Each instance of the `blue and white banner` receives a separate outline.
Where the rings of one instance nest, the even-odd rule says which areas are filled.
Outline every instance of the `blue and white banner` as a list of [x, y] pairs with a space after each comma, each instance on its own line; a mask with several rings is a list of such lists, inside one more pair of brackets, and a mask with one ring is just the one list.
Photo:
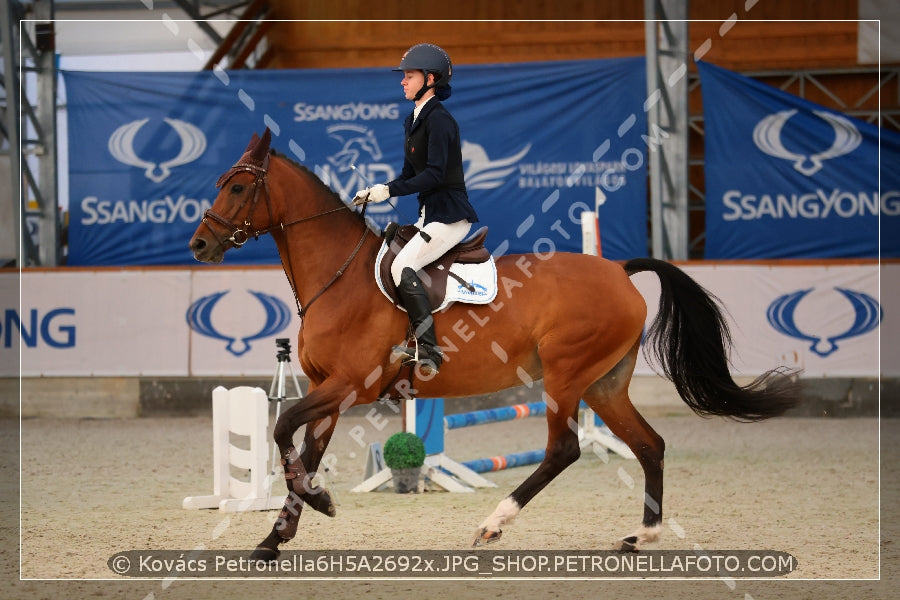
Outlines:
[[[383, 69], [297, 70], [173, 73], [64, 72], [69, 124], [70, 198], [69, 265], [175, 265], [193, 262], [187, 242], [217, 193], [213, 182], [239, 158], [252, 133], [271, 127], [274, 147], [314, 171], [347, 201], [359, 188], [393, 179], [402, 167], [403, 123], [413, 104], [403, 99], [399, 73]], [[599, 206], [603, 255], [620, 260], [647, 253], [646, 236], [645, 81], [644, 58], [497, 65], [461, 65], [453, 71], [453, 95], [445, 103], [460, 125], [469, 195], [484, 225], [490, 226], [489, 248], [500, 253], [555, 250], [581, 252], [580, 213]], [[228, 264], [277, 263], [277, 250], [267, 236], [227, 255]], [[379, 224], [415, 221], [418, 203], [413, 197], [396, 199], [398, 213], [386, 203], [369, 207], [368, 215]]]
[[[190, 269], [185, 267], [57, 270], [0, 272], [0, 377], [174, 376], [178, 377], [271, 376], [276, 366], [276, 338], [289, 338], [293, 346], [301, 323], [291, 289], [281, 268], [275, 265]], [[900, 262], [830, 261], [826, 265], [686, 264], [686, 272], [723, 301], [735, 346], [730, 363], [734, 374], [754, 376], [781, 364], [803, 370], [803, 377], [900, 377], [900, 345], [891, 342], [900, 336]], [[658, 278], [651, 273], [639, 273], [632, 278], [648, 304], [647, 323], [655, 319], [660, 292]], [[644, 376], [655, 373], [641, 354], [634, 373]], [[21, 278], [21, 296], [15, 291]], [[300, 374], [294, 353], [294, 369]]]
[[807, 101], [754, 80], [704, 62], [699, 62], [704, 110], [706, 198], [706, 257], [711, 259], [844, 258], [900, 256], [900, 169], [900, 135]]

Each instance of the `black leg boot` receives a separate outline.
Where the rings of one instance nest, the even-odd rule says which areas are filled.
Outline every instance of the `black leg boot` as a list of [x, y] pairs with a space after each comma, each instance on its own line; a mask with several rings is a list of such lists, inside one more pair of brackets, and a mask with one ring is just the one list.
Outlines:
[[398, 290], [399, 296], [408, 314], [417, 343], [418, 353], [418, 362], [424, 375], [437, 374], [442, 361], [442, 356], [438, 347], [434, 329], [434, 322], [431, 312], [432, 308], [425, 289], [415, 271], [408, 267], [401, 272], [401, 280]]

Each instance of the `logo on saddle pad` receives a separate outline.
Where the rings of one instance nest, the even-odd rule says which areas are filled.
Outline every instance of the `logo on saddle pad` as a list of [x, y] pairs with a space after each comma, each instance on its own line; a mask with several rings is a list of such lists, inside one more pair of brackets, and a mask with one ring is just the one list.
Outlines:
[[[467, 239], [453, 248], [441, 258], [425, 268], [420, 275], [435, 313], [455, 302], [474, 304], [488, 304], [494, 300], [498, 291], [496, 264], [484, 245], [488, 228], [482, 227]], [[399, 251], [419, 231], [412, 225], [401, 227], [391, 223], [386, 230], [384, 240], [375, 261], [375, 278], [381, 292], [396, 306], [402, 310], [391, 275], [390, 266]]]
[[[291, 311], [285, 302], [278, 298], [264, 293], [251, 290], [246, 290], [262, 305], [265, 315], [265, 322], [258, 331], [249, 335], [233, 335], [219, 331], [213, 321], [213, 311], [217, 304], [230, 290], [226, 290], [213, 293], [200, 298], [190, 305], [186, 314], [186, 320], [190, 328], [199, 334], [226, 342], [225, 349], [238, 358], [252, 349], [250, 342], [276, 335], [287, 327], [291, 321]], [[227, 321], [233, 325], [236, 321], [232, 318]]]
[[455, 293], [459, 294], [461, 297], [470, 298], [476, 298], [480, 299], [489, 295], [489, 292], [487, 287], [473, 280], [465, 282], [469, 285], [464, 285], [463, 283], [459, 283]]

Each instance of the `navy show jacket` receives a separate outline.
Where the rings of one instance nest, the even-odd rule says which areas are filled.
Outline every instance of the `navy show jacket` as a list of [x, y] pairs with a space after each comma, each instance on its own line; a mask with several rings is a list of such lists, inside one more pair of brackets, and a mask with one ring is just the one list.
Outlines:
[[387, 184], [392, 197], [418, 193], [419, 214], [425, 211], [425, 225], [431, 222], [452, 223], [465, 219], [474, 224], [478, 219], [477, 214], [469, 201], [464, 181], [459, 128], [457, 122], [437, 98], [431, 98], [423, 107], [417, 119], [413, 123], [413, 113], [409, 114], [404, 123], [405, 140], [404, 165], [399, 177]]

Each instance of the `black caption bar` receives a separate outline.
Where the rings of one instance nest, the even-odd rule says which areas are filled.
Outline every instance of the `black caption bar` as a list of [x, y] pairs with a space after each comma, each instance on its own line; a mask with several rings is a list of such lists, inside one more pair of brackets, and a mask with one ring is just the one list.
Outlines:
[[250, 551], [222, 551], [206, 550], [176, 551], [130, 550], [114, 554], [107, 562], [111, 572], [128, 577], [163, 578], [292, 577], [321, 578], [536, 578], [701, 577], [705, 578], [776, 577], [788, 574], [797, 568], [797, 559], [790, 554], [778, 551], [727, 551], [709, 550], [687, 551], [647, 551], [625, 554], [612, 551], [376, 551], [283, 551], [276, 561], [250, 561]]

